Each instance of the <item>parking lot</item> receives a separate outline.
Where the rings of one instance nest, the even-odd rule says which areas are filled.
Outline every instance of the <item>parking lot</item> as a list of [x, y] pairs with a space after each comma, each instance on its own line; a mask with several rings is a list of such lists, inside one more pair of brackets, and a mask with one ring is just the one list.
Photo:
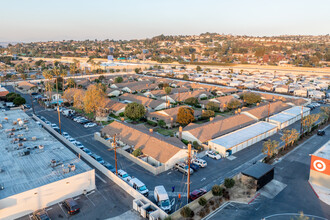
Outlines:
[[[261, 141], [236, 153], [230, 157], [223, 159], [217, 160], [200, 155], [208, 164], [206, 168], [201, 168], [191, 176], [191, 190], [202, 188], [210, 190], [214, 184], [222, 183], [225, 178], [234, 176], [265, 156], [261, 152], [263, 142]], [[119, 154], [117, 154], [118, 164], [118, 169], [122, 169], [132, 176], [136, 177], [146, 184], [149, 190], [149, 198], [154, 202], [153, 193], [154, 187], [158, 185], [164, 185], [171, 199], [175, 198], [177, 200], [175, 207], [178, 208], [186, 203], [187, 179], [186, 175], [172, 169], [157, 176], [157, 181], [155, 181], [155, 176], [141, 167]], [[105, 161], [115, 166], [114, 151], [109, 151], [107, 147], [93, 138], [95, 132], [100, 132], [101, 126], [86, 128], [81, 124], [74, 121], [66, 117], [61, 114], [62, 131], [68, 132], [68, 134], [76, 140], [80, 142], [94, 153], [102, 157], [104, 161]], [[52, 123], [58, 124], [58, 117], [57, 112], [52, 109], [46, 109], [40, 106], [36, 102], [34, 103], [36, 114], [44, 117]], [[297, 122], [289, 126], [288, 129], [294, 128], [299, 131], [300, 127], [300, 121]], [[280, 141], [281, 133], [277, 133], [270, 138]], [[315, 113], [319, 112], [319, 107], [311, 111], [311, 113]], [[181, 201], [178, 201], [178, 195], [181, 194]], [[29, 109], [27, 113], [32, 114], [32, 110]], [[174, 186], [174, 192], [171, 191]]]
[[[72, 198], [77, 202], [80, 207], [80, 212], [74, 215], [69, 215], [67, 211], [61, 202], [44, 209], [52, 220], [61, 219], [105, 219], [115, 217], [132, 210], [132, 202], [133, 198], [119, 187], [101, 174], [97, 174], [96, 183], [97, 189], [87, 193], [86, 195], [82, 195]], [[33, 219], [31, 214], [18, 219], [21, 220], [28, 220]], [[138, 217], [137, 213], [134, 217]]]

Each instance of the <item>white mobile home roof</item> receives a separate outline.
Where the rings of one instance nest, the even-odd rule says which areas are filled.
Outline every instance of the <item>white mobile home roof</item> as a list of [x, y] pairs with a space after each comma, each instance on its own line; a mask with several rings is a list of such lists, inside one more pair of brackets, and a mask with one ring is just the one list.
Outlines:
[[[295, 116], [300, 115], [301, 113], [301, 108], [302, 110], [301, 106], [297, 106], [293, 107], [289, 109], [282, 112], [282, 113], [289, 114]], [[311, 108], [306, 107], [303, 107], [303, 111], [304, 113], [311, 110], [309, 109]]]
[[223, 136], [212, 140], [211, 142], [218, 145], [225, 147], [227, 149], [229, 149], [250, 139], [267, 132], [273, 129], [277, 128], [277, 125], [265, 122], [259, 122], [244, 128], [236, 131]]
[[272, 116], [268, 119], [275, 121], [282, 123], [283, 123], [290, 120], [295, 117], [295, 116], [288, 114], [281, 113], [277, 114], [273, 116]]

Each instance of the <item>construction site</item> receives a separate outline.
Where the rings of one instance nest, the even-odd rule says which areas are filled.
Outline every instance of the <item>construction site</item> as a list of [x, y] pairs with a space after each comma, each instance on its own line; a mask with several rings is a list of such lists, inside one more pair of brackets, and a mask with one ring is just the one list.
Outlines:
[[0, 113], [0, 119], [0, 215], [2, 219], [11, 219], [18, 218], [39, 209], [50, 206], [67, 198], [83, 194], [95, 189], [95, 171], [52, 136], [31, 118], [21, 110], [13, 110]]

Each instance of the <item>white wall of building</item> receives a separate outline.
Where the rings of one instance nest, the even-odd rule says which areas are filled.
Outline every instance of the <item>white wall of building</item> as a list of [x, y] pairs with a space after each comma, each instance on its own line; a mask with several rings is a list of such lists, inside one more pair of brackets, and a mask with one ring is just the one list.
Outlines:
[[62, 201], [67, 198], [68, 198], [80, 195], [86, 190], [87, 192], [95, 189], [95, 169], [89, 171], [69, 177], [46, 185], [14, 195], [0, 200], [0, 218], [4, 220], [8, 219], [9, 220], [21, 217], [37, 210], [43, 208], [47, 207]]
[[[270, 136], [271, 136], [277, 132], [277, 128], [274, 128], [264, 133], [254, 137], [241, 143], [234, 146], [228, 149], [232, 150], [232, 154], [233, 154], [241, 150], [258, 142]], [[211, 149], [216, 151], [224, 157], [226, 156], [226, 152], [227, 148], [224, 146], [222, 146], [213, 142], [208, 142], [208, 144]]]

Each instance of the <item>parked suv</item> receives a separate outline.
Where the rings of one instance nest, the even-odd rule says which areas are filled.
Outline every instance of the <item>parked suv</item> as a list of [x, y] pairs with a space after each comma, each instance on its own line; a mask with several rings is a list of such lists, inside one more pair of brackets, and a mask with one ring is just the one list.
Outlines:
[[[176, 163], [174, 168], [180, 172], [186, 174], [184, 175], [188, 175], [188, 165], [187, 165], [184, 163]], [[192, 168], [190, 168], [190, 174], [192, 174], [194, 172]]]
[[192, 163], [197, 165], [201, 167], [206, 167], [207, 166], [207, 162], [206, 161], [202, 159], [196, 158], [197, 159], [192, 159]]
[[80, 208], [78, 204], [74, 199], [70, 198], [67, 199], [63, 201], [63, 205], [66, 209], [69, 215], [73, 215], [79, 212], [80, 210]]
[[98, 162], [103, 165], [105, 162], [102, 157], [99, 156], [95, 154], [90, 155]]

